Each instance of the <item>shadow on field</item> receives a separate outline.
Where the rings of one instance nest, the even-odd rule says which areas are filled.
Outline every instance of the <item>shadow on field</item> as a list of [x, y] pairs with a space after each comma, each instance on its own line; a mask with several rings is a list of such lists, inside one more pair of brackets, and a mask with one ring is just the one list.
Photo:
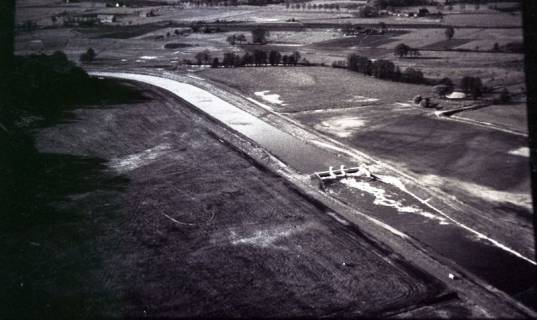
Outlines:
[[[95, 296], [106, 301], [106, 292], [92, 287], [91, 270], [99, 268], [99, 256], [94, 245], [101, 225], [111, 222], [114, 218], [111, 214], [113, 207], [97, 211], [85, 210], [84, 201], [91, 201], [92, 194], [102, 194], [99, 199], [115, 198], [127, 186], [128, 178], [108, 172], [105, 160], [64, 154], [40, 153], [35, 147], [31, 136], [20, 133], [0, 136], [0, 144], [4, 147], [0, 156], [0, 168], [2, 211], [0, 218], [0, 232], [3, 239], [0, 254], [4, 260], [0, 265], [0, 273], [4, 276], [0, 284], [3, 289], [0, 298], [6, 307], [0, 313], [0, 318], [77, 318], [83, 315], [91, 315], [98, 310], [91, 308], [97, 303]], [[68, 206], [74, 198], [78, 200], [77, 210]], [[89, 298], [91, 292], [96, 290], [100, 293]]]
[[[100, 233], [99, 226], [113, 220], [110, 209], [96, 211], [84, 210], [84, 206], [77, 206], [77, 210], [68, 207], [74, 196], [82, 197], [86, 194], [89, 202], [93, 192], [109, 194], [104, 199], [116, 195], [127, 186], [128, 178], [107, 173], [104, 159], [81, 157], [62, 154], [39, 153], [28, 138], [16, 143], [2, 143], [10, 152], [2, 152], [2, 162], [9, 165], [2, 167], [0, 178], [2, 182], [0, 197], [2, 201], [2, 214], [0, 218], [0, 230], [3, 240], [0, 252], [5, 262], [0, 265], [0, 272], [3, 276], [1, 300], [9, 308], [2, 308], [0, 318], [50, 318], [54, 317], [77, 318], [84, 314], [91, 315], [96, 296], [106, 300], [106, 292], [91, 287], [95, 282], [90, 280], [90, 271], [99, 268], [99, 258], [95, 246], [95, 239]], [[100, 291], [98, 295], [92, 294], [89, 300], [90, 291]]]
[[34, 318], [79, 318], [97, 316], [102, 306], [109, 306], [110, 297], [105, 288], [105, 281], [97, 279], [94, 271], [99, 269], [102, 259], [98, 239], [116, 220], [122, 192], [130, 181], [124, 176], [118, 175], [109, 170], [104, 159], [66, 154], [42, 153], [35, 147], [34, 135], [46, 127], [77, 120], [72, 111], [77, 108], [108, 108], [115, 104], [125, 104], [147, 99], [131, 86], [112, 81], [91, 78], [68, 62], [63, 54], [57, 53], [51, 56], [17, 57], [21, 63], [6, 79], [2, 86], [3, 98], [0, 102], [0, 182], [0, 196], [2, 208], [0, 218], [0, 256], [4, 259], [0, 264], [1, 286], [0, 300], [3, 304], [0, 313], [1, 319]]

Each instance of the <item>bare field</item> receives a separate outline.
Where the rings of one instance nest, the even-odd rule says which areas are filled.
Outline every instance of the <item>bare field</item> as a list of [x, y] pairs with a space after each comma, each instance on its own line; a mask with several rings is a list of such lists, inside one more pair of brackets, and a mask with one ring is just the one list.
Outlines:
[[492, 212], [498, 209], [498, 214], [505, 215], [504, 210], [498, 207], [508, 203], [519, 208], [509, 214], [512, 221], [518, 220], [519, 216], [530, 226], [531, 216], [531, 206], [529, 166], [528, 158], [516, 151], [527, 147], [527, 139], [523, 137], [449, 120], [435, 119], [418, 110], [412, 110], [402, 106], [372, 106], [351, 111], [326, 113], [296, 114], [294, 118], [314, 129], [320, 131], [381, 159], [384, 159], [411, 173], [424, 183], [441, 189], [471, 203], [482, 203], [478, 206], [483, 208], [488, 202]]
[[[362, 126], [351, 126], [352, 134], [342, 136], [325, 129], [326, 133], [330, 134], [381, 158], [404, 163], [404, 167], [419, 174], [434, 174], [438, 176], [446, 176], [482, 185], [497, 190], [529, 193], [529, 170], [527, 158], [511, 155], [509, 151], [527, 146], [527, 140], [521, 137], [447, 120], [436, 119], [419, 110], [411, 110], [409, 106], [371, 106], [351, 111], [327, 113], [296, 114], [295, 118], [313, 127], [322, 129], [322, 122], [358, 118], [362, 120]], [[506, 175], [501, 180], [497, 177], [501, 174]], [[481, 144], [480, 141], [489, 141]]]
[[[207, 132], [201, 119], [156, 92], [146, 92], [146, 100], [138, 103], [79, 110], [70, 122], [40, 130], [36, 135], [39, 151], [64, 158], [50, 170], [63, 168], [89, 158], [100, 159], [100, 169], [89, 171], [79, 168], [77, 172], [83, 181], [92, 181], [105, 173], [120, 180], [121, 187], [110, 191], [94, 183], [79, 191], [67, 187], [61, 197], [51, 203], [35, 205], [50, 205], [60, 212], [68, 208], [77, 213], [68, 224], [62, 224], [62, 237], [53, 234], [61, 227], [53, 223], [29, 226], [22, 232], [4, 230], [11, 240], [2, 248], [13, 264], [2, 265], [2, 273], [7, 277], [3, 287], [11, 292], [12, 301], [11, 314], [111, 316], [270, 316], [378, 315], [429, 299], [444, 291], [441, 285], [405, 262], [386, 257], [386, 252], [364, 237], [354, 228], [338, 222], [294, 192], [279, 178], [261, 170]], [[35, 261], [49, 255], [39, 273], [25, 272], [32, 269]], [[32, 239], [23, 253], [14, 249], [21, 239]], [[50, 189], [70, 181], [60, 177], [56, 182], [48, 181]], [[80, 230], [87, 230], [74, 238], [64, 238]], [[472, 312], [465, 308], [458, 315], [465, 315]]]

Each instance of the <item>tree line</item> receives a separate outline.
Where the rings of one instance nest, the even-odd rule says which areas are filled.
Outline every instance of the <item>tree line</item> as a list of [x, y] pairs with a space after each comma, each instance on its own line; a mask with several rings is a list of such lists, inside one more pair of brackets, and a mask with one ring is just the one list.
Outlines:
[[[375, 77], [381, 79], [419, 84], [422, 83], [427, 83], [427, 81], [420, 70], [411, 67], [407, 68], [403, 71], [391, 61], [382, 59], [374, 60], [370, 60], [369, 58], [352, 53], [347, 57], [346, 68], [352, 71]], [[343, 63], [334, 63], [333, 67], [342, 67]]]
[[[332, 64], [333, 67], [346, 68], [349, 70], [380, 79], [417, 84], [421, 84], [436, 85], [434, 89], [438, 95], [443, 96], [452, 92], [455, 88], [453, 81], [447, 77], [439, 80], [429, 79], [425, 78], [421, 70], [415, 68], [409, 67], [403, 71], [391, 61], [382, 59], [372, 60], [366, 57], [355, 54], [351, 54], [347, 57], [347, 61], [337, 61]], [[475, 98], [479, 98], [483, 93], [491, 91], [491, 89], [483, 85], [481, 78], [470, 76], [465, 76], [460, 80], [459, 89]], [[502, 92], [501, 101], [506, 100], [505, 98], [509, 93]]]
[[[262, 66], [276, 66], [280, 65], [287, 66], [295, 66], [299, 64], [301, 56], [299, 52], [296, 51], [290, 54], [283, 54], [276, 50], [271, 50], [269, 51], [256, 49], [252, 52], [246, 52], [242, 55], [234, 52], [225, 52], [221, 61], [219, 57], [211, 57], [210, 51], [206, 50], [199, 52], [195, 55], [196, 63], [199, 65], [206, 65], [210, 64], [211, 68], [226, 67]], [[187, 59], [186, 64], [192, 64], [192, 62]]]

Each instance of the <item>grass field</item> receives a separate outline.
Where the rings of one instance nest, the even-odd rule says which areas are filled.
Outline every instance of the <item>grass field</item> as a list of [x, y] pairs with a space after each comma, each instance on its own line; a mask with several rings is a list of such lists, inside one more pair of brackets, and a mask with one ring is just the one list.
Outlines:
[[333, 109], [355, 107], [373, 104], [388, 104], [396, 102], [407, 102], [416, 95], [431, 91], [427, 86], [404, 84], [394, 82], [382, 81], [345, 70], [322, 67], [298, 67], [294, 68], [250, 68], [206, 70], [200, 74], [210, 79], [238, 89], [248, 95], [255, 97], [254, 93], [267, 90], [272, 94], [278, 94], [286, 105], [273, 104], [274, 109], [283, 112], [297, 112], [321, 109]]
[[505, 13], [500, 13], [496, 12], [494, 13], [486, 13], [464, 14], [449, 14], [444, 17], [443, 23], [447, 25], [466, 26], [500, 27], [503, 26], [522, 26], [522, 19], [519, 11], [515, 14]]

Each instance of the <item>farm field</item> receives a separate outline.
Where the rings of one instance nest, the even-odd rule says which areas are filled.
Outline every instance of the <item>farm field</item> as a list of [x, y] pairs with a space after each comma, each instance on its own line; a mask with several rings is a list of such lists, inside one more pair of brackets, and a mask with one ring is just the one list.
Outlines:
[[[443, 23], [447, 25], [466, 26], [498, 27], [509, 26], [521, 26], [521, 17], [520, 13], [513, 14], [507, 13], [501, 13], [499, 16], [498, 13], [471, 13], [469, 14], [449, 14], [445, 16]], [[497, 18], [501, 17], [501, 19]]]
[[[531, 230], [531, 206], [529, 166], [528, 158], [517, 154], [516, 150], [528, 146], [526, 138], [451, 120], [438, 119], [429, 111], [412, 106], [409, 102], [415, 94], [423, 94], [429, 87], [425, 86], [409, 85], [373, 79], [339, 69], [323, 68], [258, 68], [252, 71], [244, 69], [206, 70], [200, 75], [237, 89], [249, 96], [270, 106], [275, 111], [285, 113], [306, 126], [395, 165], [419, 179], [423, 184], [440, 189], [480, 208], [489, 208], [493, 216], [498, 215], [514, 223], [522, 218], [523, 224]], [[501, 208], [505, 204], [518, 208], [507, 214]], [[512, 109], [519, 117], [523, 117], [523, 109]]]
[[501, 105], [492, 105], [482, 109], [466, 111], [457, 114], [457, 117], [493, 124], [500, 127], [528, 134], [528, 128], [527, 107], [525, 103], [511, 103], [513, 104]]
[[[167, 27], [168, 23], [181, 22], [227, 20], [231, 21], [272, 22], [285, 21], [291, 18], [301, 19], [306, 18], [316, 22], [322, 21], [324, 16], [332, 16], [329, 22], [339, 25], [347, 19], [337, 19], [341, 13], [288, 10], [282, 5], [272, 5], [260, 8], [249, 6], [231, 7], [223, 11], [218, 8], [198, 8], [173, 5], [149, 8], [157, 12], [155, 17], [141, 17], [139, 12], [146, 12], [148, 8], [104, 8], [100, 6], [92, 7], [85, 2], [68, 5], [69, 10], [78, 10], [84, 13], [120, 13], [121, 9], [125, 15], [118, 16], [119, 22], [114, 25], [106, 25], [90, 28], [66, 28], [40, 29], [30, 32], [22, 32], [17, 35], [16, 48], [19, 53], [51, 52], [62, 49], [74, 60], [90, 46], [98, 52], [97, 64], [113, 63], [128, 66], [148, 67], [153, 66], [175, 67], [185, 59], [193, 60], [196, 53], [208, 49], [213, 57], [218, 57], [221, 61], [225, 52], [230, 51], [240, 53], [254, 48], [242, 45], [232, 46], [225, 41], [228, 36], [238, 33], [244, 33], [251, 42], [250, 32], [235, 32], [176, 34], [181, 28]], [[288, 53], [298, 50], [304, 58], [313, 63], [322, 63], [329, 65], [335, 61], [344, 60], [351, 53], [358, 53], [375, 59], [382, 58], [392, 60], [402, 68], [412, 67], [421, 69], [425, 76], [436, 79], [449, 77], [456, 81], [466, 75], [479, 76], [492, 87], [508, 87], [518, 92], [523, 91], [523, 54], [445, 51], [458, 49], [490, 51], [497, 42], [499, 46], [522, 42], [522, 29], [500, 29], [501, 25], [494, 29], [477, 28], [455, 29], [455, 38], [447, 42], [443, 29], [434, 28], [393, 30], [381, 35], [346, 37], [337, 28], [309, 29], [298, 31], [273, 31], [268, 38], [269, 44], [254, 47], [263, 50], [277, 50]], [[45, 5], [31, 10], [20, 10], [16, 23], [39, 17], [51, 23], [50, 16], [56, 14], [59, 6], [50, 6], [50, 13]], [[410, 59], [398, 59], [393, 54], [393, 48], [402, 42], [421, 51], [421, 57]], [[481, 19], [488, 21], [503, 20], [504, 13], [483, 13]], [[395, 16], [379, 19], [360, 19], [360, 23], [394, 22]], [[178, 44], [177, 49], [165, 49], [165, 44]], [[472, 17], [474, 13], [446, 15]], [[517, 21], [520, 26], [520, 16], [514, 16]]]
[[269, 93], [278, 95], [282, 103], [270, 105], [278, 112], [295, 113], [319, 110], [349, 108], [372, 105], [388, 104], [398, 102], [406, 103], [418, 94], [422, 94], [431, 88], [425, 86], [382, 81], [369, 77], [362, 77], [346, 70], [321, 67], [305, 67], [285, 68], [255, 68], [221, 69], [216, 70], [208, 69], [199, 74], [210, 79], [238, 89], [247, 95], [254, 96], [256, 92], [269, 91]]
[[[2, 316], [24, 315], [44, 317], [55, 314], [118, 317], [232, 316], [361, 315], [382, 315], [435, 297], [445, 292], [443, 285], [399, 258], [391, 256], [350, 225], [338, 222], [289, 188], [282, 179], [261, 170], [206, 131], [207, 122], [156, 91], [144, 89], [144, 99], [136, 102], [74, 110], [71, 121], [36, 131], [38, 153], [34, 160], [57, 164], [47, 174], [69, 167], [76, 172], [76, 178], [63, 177], [53, 181], [34, 179], [35, 193], [29, 193], [36, 205], [52, 208], [47, 212], [58, 217], [45, 224], [28, 224], [24, 230], [4, 228], [3, 235], [10, 239], [1, 249], [11, 263], [0, 266], [5, 277], [2, 285], [12, 293], [2, 299], [12, 307], [2, 310]], [[454, 299], [429, 314], [445, 313], [455, 316], [483, 315], [477, 306]], [[39, 198], [44, 186], [62, 191], [54, 198]], [[17, 249], [18, 242], [32, 241], [23, 252]], [[85, 186], [74, 185], [78, 179], [88, 182]], [[31, 272], [37, 263], [41, 272]], [[103, 189], [98, 181], [106, 182], [108, 187]]]

